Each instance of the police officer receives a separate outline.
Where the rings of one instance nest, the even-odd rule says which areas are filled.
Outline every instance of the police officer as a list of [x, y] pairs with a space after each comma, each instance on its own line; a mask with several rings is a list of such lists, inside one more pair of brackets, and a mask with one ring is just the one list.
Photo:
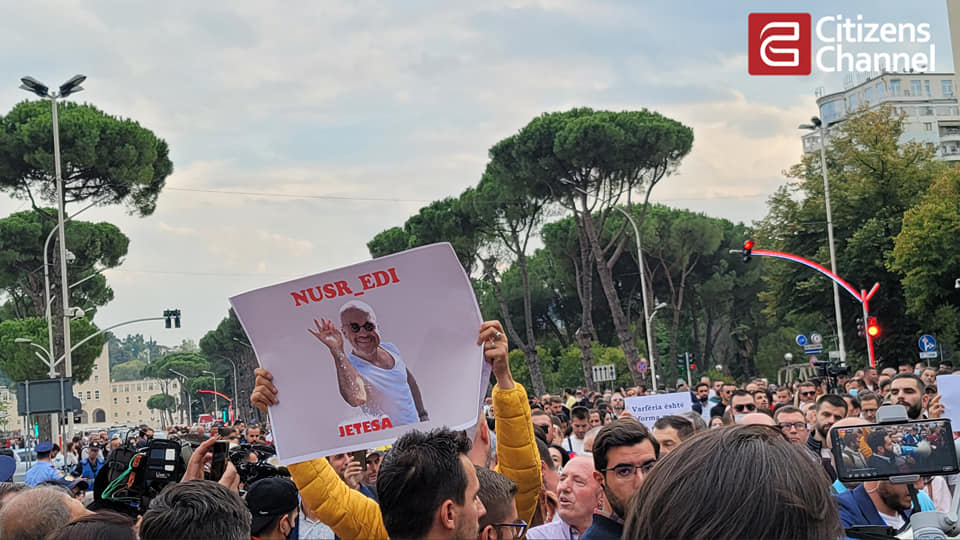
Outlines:
[[59, 472], [51, 462], [51, 453], [53, 449], [53, 443], [46, 441], [37, 444], [35, 448], [37, 462], [25, 473], [25, 483], [31, 486], [35, 486], [45, 481], [52, 480], [60, 480], [61, 476]]
[[87, 458], [79, 463], [73, 475], [88, 480], [89, 484], [87, 491], [93, 490], [93, 484], [97, 474], [104, 464], [104, 459], [99, 455], [102, 445], [98, 440], [92, 440], [87, 447]]

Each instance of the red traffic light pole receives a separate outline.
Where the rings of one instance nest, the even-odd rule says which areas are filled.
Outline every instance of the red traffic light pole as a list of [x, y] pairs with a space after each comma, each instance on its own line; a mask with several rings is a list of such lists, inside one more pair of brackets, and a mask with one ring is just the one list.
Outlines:
[[[744, 244], [744, 250], [730, 250], [731, 253], [741, 253], [745, 262], [749, 262], [751, 255], [777, 258], [798, 263], [808, 267], [824, 275], [834, 281], [861, 303], [864, 323], [869, 325], [865, 328], [864, 336], [866, 340], [869, 362], [871, 367], [876, 367], [876, 363], [873, 342], [875, 335], [871, 335], [869, 322], [869, 301], [879, 289], [879, 282], [875, 284], [869, 291], [862, 289], [858, 291], [843, 279], [818, 263], [793, 254], [769, 250], [753, 249], [755, 243], [751, 240], [746, 240]], [[877, 335], [879, 335], [879, 328], [875, 323], [872, 327]]]

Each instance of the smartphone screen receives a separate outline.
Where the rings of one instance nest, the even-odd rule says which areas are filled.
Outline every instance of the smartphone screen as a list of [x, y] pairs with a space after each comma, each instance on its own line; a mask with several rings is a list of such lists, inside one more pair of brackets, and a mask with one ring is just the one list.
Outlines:
[[905, 475], [931, 476], [955, 474], [959, 471], [950, 421], [946, 418], [898, 423], [891, 423], [835, 428], [831, 432], [831, 445], [840, 482], [859, 482]]
[[215, 441], [213, 449], [213, 457], [211, 463], [209, 475], [209, 479], [215, 481], [219, 481], [225, 470], [227, 454], [229, 450], [229, 441]]
[[362, 467], [366, 467], [365, 466], [366, 451], [356, 451], [350, 453], [350, 454], [356, 462], [360, 463]]

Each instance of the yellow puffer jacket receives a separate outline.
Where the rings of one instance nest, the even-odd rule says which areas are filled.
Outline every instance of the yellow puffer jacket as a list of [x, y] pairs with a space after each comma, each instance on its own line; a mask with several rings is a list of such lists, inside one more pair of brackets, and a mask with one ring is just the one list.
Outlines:
[[[288, 468], [305, 504], [319, 520], [329, 526], [337, 536], [346, 540], [361, 539], [388, 539], [378, 503], [361, 493], [348, 487], [324, 458], [314, 460], [290, 465]], [[514, 389], [504, 390], [495, 387], [493, 391], [493, 405], [496, 415], [497, 456], [498, 460], [496, 471], [513, 480], [519, 486], [515, 501], [519, 517], [529, 523], [533, 517], [542, 483], [539, 453], [535, 443], [530, 409], [525, 389], [518, 383]]]

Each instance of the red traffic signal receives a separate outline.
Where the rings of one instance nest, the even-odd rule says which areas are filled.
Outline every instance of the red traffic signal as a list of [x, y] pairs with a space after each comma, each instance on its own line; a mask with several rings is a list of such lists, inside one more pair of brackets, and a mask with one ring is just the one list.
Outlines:
[[752, 250], [754, 246], [754, 241], [751, 239], [749, 239], [744, 242], [743, 247], [743, 262], [746, 263], [751, 260], [751, 256]]
[[881, 330], [877, 322], [876, 317], [869, 317], [867, 322], [867, 326], [866, 330], [868, 335], [873, 338], [879, 337]]
[[697, 370], [696, 365], [695, 363], [691, 363], [690, 366], [690, 370]]

